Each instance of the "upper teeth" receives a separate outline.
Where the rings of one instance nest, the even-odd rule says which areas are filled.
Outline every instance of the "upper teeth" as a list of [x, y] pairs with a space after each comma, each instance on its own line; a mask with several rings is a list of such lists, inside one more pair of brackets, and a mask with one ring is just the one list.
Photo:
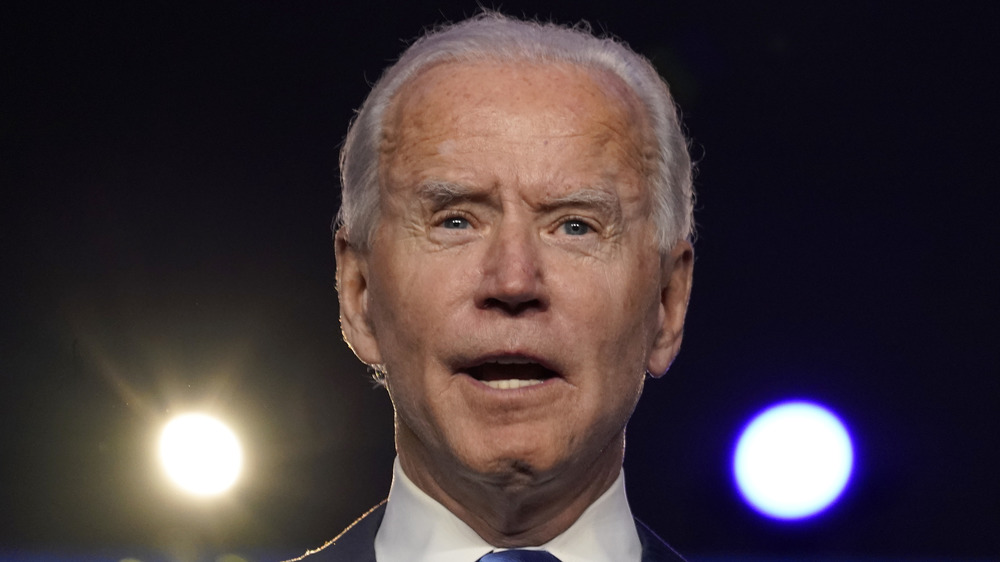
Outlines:
[[507, 379], [503, 380], [482, 381], [493, 389], [514, 389], [541, 384], [543, 380], [530, 379], [526, 380], [520, 379]]
[[496, 359], [490, 362], [500, 364], [529, 364], [535, 362], [528, 359], [520, 357], [513, 356], [511, 357], [501, 357]]

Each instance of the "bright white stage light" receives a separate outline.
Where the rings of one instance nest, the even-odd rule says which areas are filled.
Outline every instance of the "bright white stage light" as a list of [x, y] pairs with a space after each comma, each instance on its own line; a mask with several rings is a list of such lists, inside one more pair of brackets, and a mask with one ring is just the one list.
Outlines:
[[767, 516], [779, 519], [797, 519], [812, 516], [824, 510], [838, 498], [848, 482], [853, 466], [853, 448], [849, 434], [839, 419], [829, 411], [817, 405], [806, 402], [786, 402], [771, 407], [756, 416], [743, 430], [735, 450], [733, 465], [735, 479], [742, 496], [754, 509]]
[[242, 450], [234, 433], [220, 421], [203, 414], [190, 413], [179, 416], [171, 420], [162, 431], [160, 442], [160, 457], [169, 477], [182, 488], [197, 495], [216, 495], [228, 489], [235, 483], [242, 465]]

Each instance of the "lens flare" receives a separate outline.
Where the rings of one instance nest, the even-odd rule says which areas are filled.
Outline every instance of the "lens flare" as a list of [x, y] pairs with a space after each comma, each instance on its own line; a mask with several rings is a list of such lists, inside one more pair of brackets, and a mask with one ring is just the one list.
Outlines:
[[243, 455], [238, 439], [228, 427], [215, 418], [203, 414], [192, 413], [179, 416], [167, 423], [162, 432], [159, 447], [160, 458], [168, 476], [180, 487], [194, 494], [205, 496], [217, 495], [231, 488], [238, 478], [242, 465]]
[[847, 485], [853, 466], [853, 446], [847, 430], [835, 415], [823, 407], [807, 402], [786, 402], [771, 407], [756, 416], [743, 430], [734, 453], [733, 470], [737, 485], [744, 499], [758, 512], [775, 519], [798, 519], [812, 516], [824, 510], [836, 501]]

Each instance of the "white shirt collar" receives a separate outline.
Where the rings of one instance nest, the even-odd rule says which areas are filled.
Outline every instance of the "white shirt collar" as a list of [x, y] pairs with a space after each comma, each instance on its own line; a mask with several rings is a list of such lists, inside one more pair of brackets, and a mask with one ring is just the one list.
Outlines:
[[[396, 458], [393, 470], [393, 477], [384, 517], [375, 539], [375, 552], [377, 562], [473, 562], [495, 548], [486, 542], [469, 526], [421, 490], [407, 477]], [[641, 558], [641, 545], [626, 498], [623, 475], [621, 472], [615, 482], [564, 532], [540, 547], [548, 551], [564, 562], [638, 562]]]

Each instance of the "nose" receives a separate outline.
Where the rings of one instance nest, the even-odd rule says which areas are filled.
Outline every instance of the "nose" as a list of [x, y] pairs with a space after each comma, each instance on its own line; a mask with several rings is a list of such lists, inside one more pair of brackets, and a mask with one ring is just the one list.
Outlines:
[[477, 298], [477, 305], [484, 309], [496, 309], [511, 315], [520, 315], [533, 310], [544, 310], [548, 305], [544, 290], [544, 282], [537, 237], [526, 225], [512, 224], [502, 224], [491, 235], [487, 242], [488, 246], [483, 258], [481, 286]]

